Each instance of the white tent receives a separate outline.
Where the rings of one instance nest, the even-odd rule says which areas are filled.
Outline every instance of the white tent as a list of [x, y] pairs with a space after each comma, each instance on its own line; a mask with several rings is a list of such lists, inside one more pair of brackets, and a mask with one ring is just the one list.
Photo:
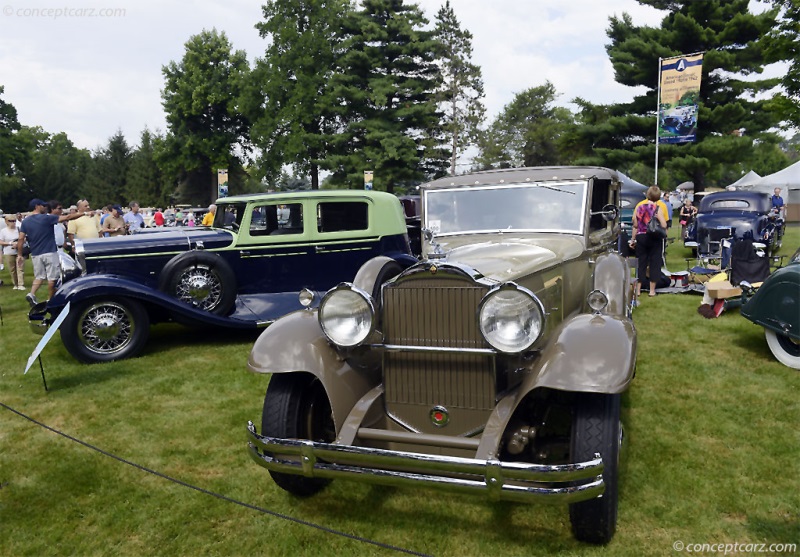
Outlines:
[[787, 205], [787, 220], [792, 221], [796, 221], [800, 220], [800, 160], [782, 170], [766, 176], [749, 186], [740, 188], [772, 194], [775, 188], [781, 188], [781, 195]]
[[749, 186], [757, 183], [757, 182], [763, 178], [758, 174], [752, 170], [751, 170], [743, 176], [738, 180], [725, 189], [737, 189], [744, 186]]

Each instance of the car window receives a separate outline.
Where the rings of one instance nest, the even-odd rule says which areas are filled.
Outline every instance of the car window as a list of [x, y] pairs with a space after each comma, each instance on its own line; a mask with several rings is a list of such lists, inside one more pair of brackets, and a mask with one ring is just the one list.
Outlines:
[[713, 202], [710, 206], [711, 210], [727, 209], [732, 208], [737, 208], [746, 209], [750, 207], [750, 205], [747, 201], [741, 200], [721, 200]]
[[425, 192], [425, 226], [437, 234], [450, 234], [468, 232], [493, 232], [513, 230], [582, 233], [586, 199], [586, 181], [542, 184], [514, 184], [506, 186], [494, 186], [429, 190]]
[[296, 203], [294, 204], [266, 204], [254, 207], [252, 211], [250, 226], [250, 232], [251, 236], [259, 236], [289, 234], [301, 234], [303, 231], [303, 209], [302, 204]]
[[217, 210], [213, 223], [213, 227], [224, 228], [231, 230], [237, 230], [240, 228], [246, 207], [246, 203], [232, 203], [230, 204], [220, 205]]
[[358, 201], [354, 202], [321, 202], [318, 206], [318, 232], [322, 233], [327, 232], [352, 231], [365, 230], [369, 228], [368, 215], [368, 204], [365, 202]]

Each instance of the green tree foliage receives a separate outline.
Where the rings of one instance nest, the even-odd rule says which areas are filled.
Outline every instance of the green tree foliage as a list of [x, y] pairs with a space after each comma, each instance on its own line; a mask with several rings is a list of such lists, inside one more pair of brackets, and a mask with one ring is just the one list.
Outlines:
[[85, 188], [87, 176], [91, 175], [92, 162], [90, 153], [86, 150], [77, 148], [65, 133], [48, 134], [39, 128], [25, 130], [26, 140], [38, 146], [33, 152], [30, 165], [25, 171], [25, 180], [28, 190], [37, 197], [47, 200], [56, 199], [67, 205], [77, 202], [77, 193]]
[[444, 116], [442, 123], [444, 135], [449, 138], [451, 154], [450, 173], [455, 175], [457, 158], [470, 146], [477, 144], [480, 133], [480, 129], [485, 117], [485, 107], [482, 100], [485, 96], [481, 68], [471, 62], [472, 54], [472, 34], [466, 30], [462, 30], [459, 22], [448, 0], [437, 13], [434, 33], [440, 45], [438, 56], [443, 78], [442, 84], [437, 92], [437, 99], [441, 104]]
[[297, 172], [309, 174], [313, 190], [319, 188], [319, 165], [328, 155], [331, 137], [338, 131], [338, 121], [331, 84], [332, 77], [337, 70], [341, 39], [339, 32], [341, 20], [353, 10], [347, 0], [271, 0], [262, 6], [264, 20], [256, 25], [261, 37], [270, 40], [264, 58], [257, 60], [251, 79], [242, 99], [242, 106], [253, 122], [251, 133], [253, 142], [260, 152], [259, 165], [264, 176], [275, 177], [284, 164], [292, 164]]
[[510, 104], [506, 105], [484, 134], [479, 145], [479, 154], [474, 161], [480, 168], [505, 167], [540, 166], [567, 164], [563, 149], [564, 137], [568, 137], [572, 127], [572, 114], [566, 109], [554, 105], [557, 95], [555, 88], [549, 81], [543, 85], [531, 88], [516, 95]]
[[241, 168], [240, 154], [249, 149], [249, 123], [236, 106], [250, 72], [244, 51], [234, 51], [225, 34], [212, 29], [193, 36], [185, 44], [185, 53], [180, 63], [171, 62], [161, 69], [165, 79], [162, 102], [166, 115], [168, 132], [163, 145], [157, 149], [157, 158], [167, 174], [181, 184], [180, 192], [184, 200], [205, 205], [216, 198], [216, 168]]
[[127, 205], [126, 192], [127, 176], [132, 154], [132, 150], [120, 129], [109, 140], [107, 146], [96, 149], [92, 156], [91, 170], [85, 178], [85, 185], [79, 188], [82, 197], [86, 197], [95, 207], [108, 204]]
[[163, 142], [163, 138], [154, 134], [146, 128], [141, 133], [139, 146], [132, 154], [126, 178], [126, 185], [125, 194], [128, 201], [136, 200], [143, 206], [165, 207], [169, 204], [171, 191], [170, 185], [160, 168], [156, 160], [156, 145], [159, 140]]
[[786, 93], [777, 96], [776, 102], [780, 103], [785, 118], [792, 127], [800, 127], [800, 4], [795, 0], [773, 0], [774, 5], [782, 10], [779, 22], [770, 35], [771, 42], [769, 51], [773, 59], [789, 61], [789, 66], [781, 81]]
[[[10, 208], [21, 208], [25, 196], [23, 192], [23, 184], [20, 169], [28, 164], [32, 153], [31, 146], [26, 146], [19, 136], [21, 126], [18, 121], [16, 107], [0, 98], [0, 207], [6, 210], [13, 210]], [[4, 92], [4, 87], [0, 85], [0, 97]]]
[[[659, 145], [659, 164], [671, 170], [675, 180], [693, 180], [698, 191], [703, 189], [708, 179], [719, 180], [724, 167], [752, 158], [753, 140], [766, 138], [780, 120], [777, 104], [770, 97], [756, 96], [775, 86], [778, 80], [745, 79], [761, 73], [771, 59], [765, 55], [765, 37], [775, 24], [777, 9], [755, 14], [748, 12], [748, 0], [639, 0], [639, 2], [667, 12], [659, 28], [634, 25], [629, 15], [611, 18], [608, 33], [611, 42], [607, 48], [618, 82], [630, 86], [645, 86], [648, 90], [630, 103], [598, 108], [582, 101], [581, 126], [574, 139], [583, 157], [577, 162], [595, 162], [622, 169], [640, 162], [653, 164], [655, 157], [655, 117], [658, 82], [659, 59], [705, 51], [696, 144]], [[745, 129], [744, 137], [736, 132]]]
[[363, 171], [374, 170], [374, 188], [391, 192], [429, 177], [445, 174], [447, 154], [440, 148], [443, 141], [435, 94], [441, 78], [435, 59], [437, 45], [432, 32], [421, 30], [428, 22], [416, 4], [407, 4], [402, 0], [364, 0], [362, 10], [353, 13], [342, 21], [344, 36], [341, 71], [332, 78], [343, 128], [333, 141], [334, 153], [327, 157], [323, 166], [332, 172], [331, 184], [363, 187]]

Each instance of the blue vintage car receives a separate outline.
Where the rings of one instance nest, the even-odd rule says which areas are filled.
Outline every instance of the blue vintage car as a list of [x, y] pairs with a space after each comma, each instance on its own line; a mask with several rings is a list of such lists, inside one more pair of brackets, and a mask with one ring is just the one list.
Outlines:
[[780, 247], [783, 234], [783, 220], [772, 209], [769, 195], [765, 193], [744, 191], [723, 191], [705, 195], [700, 202], [698, 215], [693, 223], [689, 226], [684, 244], [696, 251], [699, 258], [717, 258], [724, 259], [724, 242], [747, 238], [751, 239], [757, 244], [762, 244], [768, 256]]
[[42, 332], [69, 302], [72, 306], [60, 329], [63, 344], [76, 359], [86, 362], [105, 361], [135, 356], [146, 344], [150, 324], [172, 321], [193, 326], [202, 325], [237, 329], [253, 329], [265, 326], [287, 313], [315, 303], [323, 293], [340, 282], [352, 280], [360, 265], [378, 255], [388, 256], [402, 269], [417, 261], [410, 253], [405, 220], [399, 199], [389, 193], [366, 191], [317, 191], [228, 197], [217, 201], [218, 208], [212, 228], [177, 227], [156, 233], [76, 241], [75, 258], [62, 257], [63, 283], [49, 302], [39, 304], [28, 314], [34, 329]]

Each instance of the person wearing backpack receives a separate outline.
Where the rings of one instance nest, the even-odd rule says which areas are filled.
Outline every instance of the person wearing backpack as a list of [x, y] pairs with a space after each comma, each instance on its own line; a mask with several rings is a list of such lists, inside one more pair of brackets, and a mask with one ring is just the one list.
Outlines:
[[667, 220], [664, 213], [659, 204], [661, 192], [657, 186], [650, 186], [646, 193], [646, 199], [636, 206], [632, 220], [632, 227], [635, 232], [635, 251], [637, 259], [637, 268], [636, 299], [641, 293], [642, 284], [649, 278], [650, 288], [650, 297], [656, 296], [656, 284], [660, 278], [663, 261], [663, 239], [655, 234], [648, 232], [648, 224], [652, 218], [656, 218], [661, 226], [666, 228]]

